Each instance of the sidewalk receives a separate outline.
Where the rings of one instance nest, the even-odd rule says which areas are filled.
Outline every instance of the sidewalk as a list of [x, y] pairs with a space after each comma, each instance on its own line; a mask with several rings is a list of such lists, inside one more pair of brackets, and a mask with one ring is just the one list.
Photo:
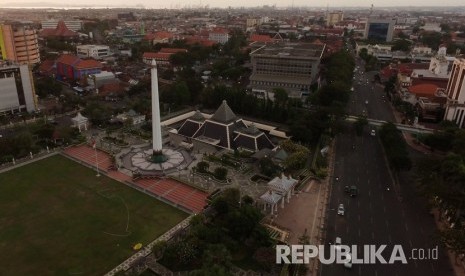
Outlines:
[[[456, 261], [455, 253], [451, 251], [446, 249], [450, 262], [456, 276], [465, 276], [465, 268], [464, 263], [460, 261]], [[432, 152], [431, 150], [420, 144], [416, 143], [414, 138], [411, 133], [406, 133], [402, 132], [405, 140], [408, 145], [415, 150], [424, 154], [431, 154]], [[438, 210], [434, 209], [432, 211], [434, 216], [435, 224], [436, 222], [437, 229], [441, 230], [447, 227], [441, 219]], [[397, 122], [402, 122], [401, 114], [390, 104], [395, 118]], [[396, 178], [396, 182], [399, 183], [397, 179]]]
[[[465, 267], [463, 261], [459, 260], [456, 261], [456, 255], [455, 253], [451, 251], [446, 249], [447, 254], [448, 254], [451, 265], [453, 267], [454, 273], [457, 276], [465, 276]], [[442, 221], [438, 210], [433, 208], [432, 213], [433, 213], [435, 222], [438, 229], [441, 230], [447, 227], [447, 225]]]
[[[415, 137], [410, 133], [408, 133], [402, 132], [402, 136], [403, 135], [406, 142], [410, 147], [419, 152], [421, 152], [425, 154], [431, 154], [432, 152], [431, 150], [422, 145], [417, 143]], [[400, 112], [395, 109], [392, 105], [393, 104], [389, 104], [392, 110], [394, 116], [397, 123], [401, 123], [402, 121], [402, 116]]]
[[[306, 232], [310, 244], [319, 245], [324, 243], [326, 212], [327, 205], [330, 195], [330, 181], [333, 169], [335, 153], [335, 140], [333, 140], [329, 155], [328, 178], [321, 180], [311, 179], [303, 185], [302, 189], [293, 196], [288, 204], [285, 204], [284, 208], [278, 207], [278, 213], [273, 219], [273, 223], [279, 226], [283, 226], [290, 231], [289, 244], [299, 244], [299, 238]], [[307, 271], [307, 275], [317, 275], [320, 263], [317, 258], [312, 258]]]

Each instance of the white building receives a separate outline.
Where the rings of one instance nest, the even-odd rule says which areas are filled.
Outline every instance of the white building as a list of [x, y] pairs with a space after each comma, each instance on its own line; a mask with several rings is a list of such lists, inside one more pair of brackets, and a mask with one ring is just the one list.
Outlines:
[[229, 33], [227, 30], [223, 29], [214, 29], [216, 30], [212, 30], [209, 34], [209, 40], [214, 41], [221, 44], [225, 44], [229, 39]]
[[465, 122], [465, 59], [463, 56], [455, 59], [453, 64], [451, 74], [447, 86], [446, 90], [447, 98], [447, 102], [445, 116], [444, 120], [449, 120], [454, 122], [461, 128], [465, 127], [464, 120]]
[[[80, 20], [65, 20], [64, 22], [67, 28], [73, 31], [78, 31], [82, 29], [83, 22]], [[50, 20], [46, 21], [42, 21], [41, 23], [42, 29], [54, 29], [56, 28], [58, 24], [58, 20]]]
[[109, 46], [103, 45], [78, 45], [77, 48], [77, 56], [81, 58], [88, 58], [101, 59], [107, 57], [111, 55], [110, 48]]
[[32, 112], [37, 110], [37, 101], [32, 78], [32, 74], [28, 65], [9, 65], [0, 63], [0, 113], [10, 112], [13, 113], [17, 111], [25, 111]]
[[441, 28], [439, 23], [425, 23], [425, 25], [420, 28], [424, 30], [427, 31], [441, 32], [442, 28]]

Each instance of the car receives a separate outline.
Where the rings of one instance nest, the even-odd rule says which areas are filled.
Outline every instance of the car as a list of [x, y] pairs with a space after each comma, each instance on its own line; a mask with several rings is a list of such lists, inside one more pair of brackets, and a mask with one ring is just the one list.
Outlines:
[[339, 206], [337, 212], [338, 215], [344, 216], [345, 211], [344, 206], [343, 204], [339, 204]]
[[376, 136], [376, 132], [373, 128], [370, 133], [371, 136]]
[[358, 192], [358, 190], [356, 186], [354, 185], [350, 187], [350, 196], [353, 197], [357, 196]]
[[344, 267], [350, 269], [352, 268], [352, 262], [350, 253], [346, 253], [345, 255], [344, 262]]

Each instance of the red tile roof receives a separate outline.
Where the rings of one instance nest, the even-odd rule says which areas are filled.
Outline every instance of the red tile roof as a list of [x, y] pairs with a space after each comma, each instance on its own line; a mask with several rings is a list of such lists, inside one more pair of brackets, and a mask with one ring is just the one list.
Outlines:
[[64, 54], [60, 56], [59, 56], [57, 60], [57, 62], [72, 66], [79, 62], [80, 59], [76, 56], [68, 54]]
[[47, 74], [53, 72], [55, 68], [54, 69], [55, 61], [53, 60], [44, 60], [41, 64], [38, 69], [40, 73], [45, 74]]
[[174, 53], [169, 53], [151, 52], [146, 52], [143, 54], [143, 58], [148, 59], [167, 59]]
[[146, 34], [144, 37], [145, 40], [162, 39], [169, 39], [174, 37], [174, 34], [173, 34], [169, 32], [163, 31], [158, 31], [160, 32], [150, 33]]
[[408, 88], [409, 92], [418, 96], [426, 97], [430, 97], [434, 96], [436, 92], [439, 87], [437, 85], [425, 83], [426, 84], [413, 85]]
[[271, 42], [273, 41], [271, 37], [267, 35], [253, 34], [252, 34], [249, 39], [249, 41], [254, 42], [263, 42], [268, 43], [266, 42]]
[[187, 49], [179, 48], [161, 48], [159, 52], [162, 53], [172, 53], [187, 52]]
[[114, 82], [112, 83], [106, 83], [99, 87], [99, 96], [106, 96], [112, 93], [115, 94], [122, 94], [126, 92], [126, 87], [127, 89], [128, 84], [119, 82]]
[[63, 54], [57, 59], [57, 63], [67, 64], [65, 65], [73, 66], [78, 69], [97, 68], [101, 68], [104, 66], [98, 61], [93, 59], [89, 59], [83, 60], [76, 56], [68, 54]]
[[206, 39], [204, 39], [198, 36], [189, 36], [191, 37], [186, 37], [186, 43], [190, 45], [195, 44], [199, 44], [206, 47], [210, 47], [216, 44], [217, 44], [217, 42]]
[[99, 61], [92, 59], [88, 59], [84, 60], [80, 60], [80, 61], [76, 66], [76, 68], [80, 69], [95, 68], [101, 68], [103, 67], [101, 63]]
[[216, 33], [223, 34], [227, 34], [230, 32], [226, 29], [222, 28], [215, 28], [209, 33]]

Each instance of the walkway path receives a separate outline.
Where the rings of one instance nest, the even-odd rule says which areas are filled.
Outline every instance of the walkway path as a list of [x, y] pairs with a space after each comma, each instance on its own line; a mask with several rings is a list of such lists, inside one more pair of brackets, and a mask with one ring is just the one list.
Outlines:
[[105, 174], [109, 177], [147, 193], [170, 203], [176, 206], [180, 206], [183, 210], [187, 210], [193, 213], [200, 213], [206, 204], [208, 193], [176, 180], [170, 178], [148, 179], [140, 179], [133, 181], [131, 176], [125, 174], [120, 171], [110, 170], [112, 162], [109, 154], [103, 151], [94, 149], [87, 145], [80, 145], [67, 148], [62, 152], [67, 156], [84, 163], [89, 166], [96, 169], [98, 164], [99, 171]]

